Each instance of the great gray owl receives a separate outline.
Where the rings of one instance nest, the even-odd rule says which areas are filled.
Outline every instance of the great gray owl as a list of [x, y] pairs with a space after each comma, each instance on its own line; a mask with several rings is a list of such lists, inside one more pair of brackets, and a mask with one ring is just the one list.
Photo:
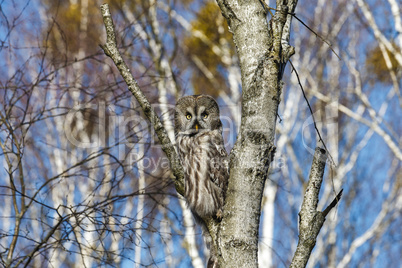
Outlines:
[[[222, 212], [225, 196], [229, 174], [228, 169], [228, 156], [224, 146], [222, 134], [222, 124], [220, 119], [218, 103], [209, 95], [195, 95], [180, 98], [177, 102], [175, 110], [175, 134], [178, 151], [185, 173], [185, 192], [184, 196], [198, 224], [200, 224], [203, 230], [203, 234], [208, 248], [211, 241], [211, 239], [202, 218], [211, 216], [219, 219], [223, 216]], [[207, 267], [216, 266], [216, 258], [211, 247], [211, 256]]]

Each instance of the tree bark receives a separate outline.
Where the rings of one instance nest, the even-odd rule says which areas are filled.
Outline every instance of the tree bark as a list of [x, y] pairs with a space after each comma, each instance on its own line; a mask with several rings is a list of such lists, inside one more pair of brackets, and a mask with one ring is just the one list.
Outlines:
[[342, 194], [342, 190], [327, 208], [322, 212], [317, 210], [317, 206], [319, 199], [319, 194], [325, 170], [325, 165], [328, 155], [328, 153], [322, 148], [316, 147], [313, 162], [311, 167], [309, 181], [305, 192], [301, 209], [299, 213], [300, 220], [299, 221], [299, 241], [293, 258], [290, 267], [293, 268], [306, 267], [306, 266], [316, 242], [317, 237], [324, 223], [326, 216], [329, 212], [337, 203], [340, 199]]
[[[216, 0], [226, 18], [236, 46], [241, 68], [242, 80], [242, 111], [240, 133], [230, 156], [230, 176], [223, 219], [220, 225], [218, 238], [219, 262], [221, 267], [258, 267], [258, 234], [261, 206], [261, 201], [269, 165], [275, 152], [274, 142], [276, 121], [282, 86], [281, 77], [284, 66], [294, 50], [289, 46], [283, 47], [282, 42], [289, 40], [283, 35], [283, 30], [287, 24], [288, 6], [282, 1], [277, 1], [277, 10], [268, 28], [267, 17], [267, 9], [260, 1], [224, 0]], [[293, 10], [297, 1], [291, 2]]]

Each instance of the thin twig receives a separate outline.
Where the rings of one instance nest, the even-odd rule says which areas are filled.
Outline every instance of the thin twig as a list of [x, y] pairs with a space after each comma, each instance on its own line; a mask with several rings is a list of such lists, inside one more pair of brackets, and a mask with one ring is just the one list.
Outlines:
[[307, 25], [300, 19], [297, 17], [295, 13], [291, 14], [292, 13], [288, 13], [291, 15], [295, 18], [310, 31], [315, 34], [315, 36], [322, 40], [322, 41], [328, 45], [332, 52], [336, 55], [339, 60], [342, 60], [338, 54], [335, 51], [332, 47], [332, 44], [319, 34], [312, 29]]
[[289, 60], [290, 63], [294, 72], [295, 72], [298, 82], [299, 85], [301, 89], [305, 100], [308, 106], [310, 112], [313, 119], [314, 127], [319, 137], [319, 141], [321, 141], [325, 149], [328, 153], [329, 158], [332, 165], [336, 166], [336, 165], [331, 154], [330, 153], [321, 135], [316, 124], [316, 121], [310, 104], [305, 93], [304, 89], [302, 85], [297, 71], [292, 63], [292, 62], [293, 61]]
[[[296, 19], [311, 32], [322, 41], [328, 45], [332, 52], [336, 55], [339, 60], [343, 60], [341, 58], [335, 51], [332, 47], [332, 44], [328, 41], [322, 36], [312, 29], [300, 19], [296, 16], [296, 14], [291, 12], [287, 12], [287, 14], [292, 16]], [[263, 5], [265, 12], [269, 11], [272, 17], [273, 17], [271, 10], [280, 11], [276, 9], [268, 6], [265, 2], [264, 0], [260, 0], [260, 3]]]
[[328, 216], [327, 215], [331, 210], [331, 209], [335, 207], [340, 200], [342, 196], [343, 190], [342, 188], [341, 190], [334, 199], [328, 207], [322, 212], [324, 217]]

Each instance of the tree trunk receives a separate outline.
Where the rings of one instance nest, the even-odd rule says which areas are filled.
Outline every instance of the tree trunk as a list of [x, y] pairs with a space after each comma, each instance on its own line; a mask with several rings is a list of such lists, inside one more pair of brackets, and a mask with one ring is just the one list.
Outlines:
[[[296, 2], [290, 2], [289, 7], [279, 0], [277, 4], [277, 10], [268, 28], [267, 17], [267, 7], [257, 0], [246, 2], [233, 0], [229, 3], [225, 0], [217, 0], [223, 15], [227, 20], [233, 36], [240, 62], [242, 77], [242, 111], [240, 131], [234, 147], [230, 155], [230, 176], [223, 219], [220, 224], [212, 219], [205, 219], [213, 241], [212, 250], [218, 253], [220, 267], [258, 267], [258, 234], [262, 197], [269, 166], [275, 151], [274, 142], [276, 121], [282, 85], [281, 79], [284, 67], [290, 56], [294, 54], [294, 49], [288, 45], [291, 17], [287, 11], [293, 12]], [[130, 90], [139, 102], [146, 115], [153, 125], [164, 150], [170, 160], [171, 166], [176, 177], [176, 189], [180, 194], [183, 190], [182, 183], [183, 174], [166, 131], [128, 69], [117, 49], [113, 24], [107, 5], [101, 5], [102, 13], [107, 32], [107, 43], [102, 47], [107, 55], [111, 57], [125, 80]]]
[[[281, 78], [284, 65], [293, 51], [290, 46], [287, 51], [280, 42], [287, 41], [286, 34], [282, 36], [284, 27], [287, 21], [287, 13], [288, 7], [280, 0], [277, 4], [277, 10], [268, 28], [267, 17], [267, 9], [260, 1], [222, 0], [217, 0], [223, 15], [227, 20], [236, 46], [241, 68], [242, 78], [242, 111], [240, 133], [230, 156], [230, 175], [224, 217], [221, 223], [217, 242], [220, 255], [220, 267], [258, 267], [258, 234], [261, 206], [261, 200], [269, 166], [275, 150], [274, 143], [276, 120], [282, 85]], [[295, 3], [292, 3], [294, 9]]]

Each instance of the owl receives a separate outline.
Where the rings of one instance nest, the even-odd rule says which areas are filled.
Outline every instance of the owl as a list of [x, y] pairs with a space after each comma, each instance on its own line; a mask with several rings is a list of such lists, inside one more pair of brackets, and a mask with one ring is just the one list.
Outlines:
[[[210, 95], [196, 95], [181, 97], [177, 102], [175, 110], [175, 135], [178, 152], [180, 158], [185, 172], [185, 191], [184, 196], [198, 224], [200, 224], [203, 230], [204, 237], [208, 246], [210, 239], [208, 232], [202, 218], [211, 216], [215, 218], [219, 219], [223, 216], [222, 212], [229, 175], [228, 166], [228, 155], [225, 149], [222, 134], [222, 124], [220, 120], [219, 109], [217, 102]], [[209, 263], [213, 257], [211, 251], [211, 257]]]

